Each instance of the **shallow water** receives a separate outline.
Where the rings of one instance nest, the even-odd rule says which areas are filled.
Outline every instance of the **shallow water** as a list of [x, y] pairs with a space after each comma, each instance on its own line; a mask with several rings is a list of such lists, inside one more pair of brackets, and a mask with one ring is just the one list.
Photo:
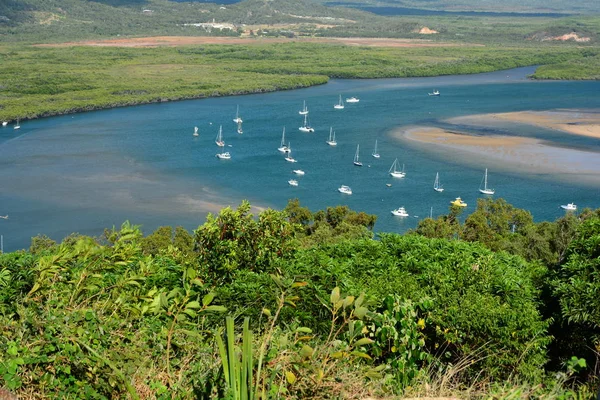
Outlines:
[[[181, 225], [191, 230], [203, 223], [206, 213], [248, 198], [254, 206], [283, 208], [289, 198], [298, 197], [302, 204], [314, 210], [343, 203], [357, 210], [378, 214], [377, 231], [401, 232], [415, 227], [420, 217], [447, 213], [449, 201], [460, 195], [468, 204], [467, 213], [474, 210], [485, 165], [448, 154], [443, 157], [394, 139], [389, 133], [400, 125], [444, 125], [443, 119], [471, 114], [564, 108], [600, 108], [600, 82], [589, 81], [531, 82], [525, 78], [534, 68], [525, 68], [480, 75], [384, 80], [333, 80], [326, 85], [304, 89], [264, 94], [135, 106], [22, 122], [20, 131], [0, 127], [0, 215], [9, 214], [9, 220], [0, 220], [5, 252], [29, 246], [30, 237], [43, 232], [58, 241], [73, 231], [95, 236], [127, 219], [142, 226], [145, 234], [162, 225]], [[573, 201], [580, 207], [600, 208], [599, 187], [533, 171], [509, 172], [509, 168], [489, 170], [489, 186], [496, 188], [496, 194], [516, 206], [530, 210], [536, 220], [552, 220], [563, 214], [558, 205]], [[489, 131], [540, 137], [562, 146], [584, 148], [600, 154], [600, 140], [507, 123]], [[219, 160], [214, 155], [219, 151], [214, 141], [221, 123], [232, 160]], [[287, 163], [278, 151], [283, 126], [298, 164]], [[297, 113], [306, 99], [315, 133], [298, 132], [303, 118]], [[406, 166], [407, 177], [398, 181], [386, 173], [396, 157]], [[361, 102], [347, 105], [343, 111], [332, 109], [339, 97], [359, 96]], [[297, 188], [287, 185], [297, 167], [306, 171]], [[411, 218], [392, 217], [390, 210], [404, 205]], [[440, 194], [431, 189], [437, 171], [446, 190]], [[330, 125], [336, 130], [337, 148], [326, 145]], [[239, 104], [244, 134], [236, 134], [235, 113]], [[351, 165], [358, 143], [361, 149], [362, 169]], [[343, 184], [353, 187], [353, 196], [341, 195], [336, 189]], [[381, 159], [370, 157], [376, 138]], [[440, 89], [440, 98], [426, 95], [434, 89]], [[200, 128], [199, 138], [192, 137], [194, 125]]]

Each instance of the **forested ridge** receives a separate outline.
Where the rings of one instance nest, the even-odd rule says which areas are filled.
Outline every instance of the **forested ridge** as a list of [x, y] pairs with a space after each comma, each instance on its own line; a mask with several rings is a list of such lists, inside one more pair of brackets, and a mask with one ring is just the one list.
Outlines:
[[0, 385], [25, 398], [289, 398], [348, 398], [453, 395], [462, 398], [528, 398], [591, 399], [596, 389], [600, 332], [599, 294], [600, 209], [571, 213], [553, 222], [534, 223], [529, 212], [514, 208], [503, 200], [480, 199], [476, 210], [465, 218], [457, 207], [437, 219], [424, 219], [413, 233], [373, 235], [375, 216], [338, 206], [312, 212], [293, 199], [283, 211], [267, 210], [253, 217], [248, 202], [207, 217], [207, 221], [191, 233], [182, 228], [162, 227], [145, 237], [137, 226], [125, 222], [120, 228], [107, 229], [100, 239], [71, 234], [59, 244], [44, 236], [33, 237], [30, 249], [0, 255]]

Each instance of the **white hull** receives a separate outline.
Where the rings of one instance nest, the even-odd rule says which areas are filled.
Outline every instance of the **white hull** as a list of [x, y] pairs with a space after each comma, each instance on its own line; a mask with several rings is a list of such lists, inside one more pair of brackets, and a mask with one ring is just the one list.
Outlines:
[[495, 194], [495, 190], [489, 189], [479, 189], [480, 193], [488, 195], [492, 195]]
[[228, 152], [224, 152], [226, 153], [220, 153], [216, 154], [216, 158], [217, 157], [220, 159], [230, 159], [231, 157], [230, 153]]
[[309, 112], [306, 106], [306, 104], [307, 103], [303, 102], [303, 109], [300, 111], [299, 112], [300, 115], [307, 115]]
[[352, 97], [346, 99], [346, 103], [358, 103], [360, 100], [358, 98]]
[[337, 190], [341, 193], [351, 195], [352, 193], [352, 189], [350, 187], [343, 185]]
[[292, 163], [296, 163], [298, 161], [296, 160], [290, 156], [289, 156], [285, 158], [285, 160]]
[[314, 129], [310, 127], [300, 127], [299, 130], [303, 132], [314, 132]]
[[570, 204], [564, 205], [559, 206], [563, 209], [570, 211], [575, 211], [577, 210], [577, 206], [573, 203], [568, 203]]
[[395, 160], [391, 167], [390, 166], [390, 170], [388, 171], [390, 175], [391, 176], [395, 178], [403, 178], [407, 175], [406, 174], [404, 171], [404, 164], [402, 171], [397, 171], [397, 167], [398, 161], [396, 158]]
[[305, 175], [305, 172], [302, 170], [293, 170], [294, 173], [298, 175]]
[[286, 146], [281, 146], [283, 147], [279, 147], [278, 150], [279, 151], [283, 153], [289, 153], [291, 150]]
[[3, 123], [2, 121], [2, 126], [5, 127], [9, 124], [7, 123], [9, 122], [5, 121]]
[[334, 105], [334, 109], [344, 109], [344, 105], [341, 98], [341, 94], [339, 97], [339, 100], [338, 104]]
[[290, 180], [288, 181], [289, 185], [294, 186], [298, 186], [298, 181], [294, 180]]
[[401, 207], [399, 208], [390, 212], [395, 216], [403, 217], [407, 217], [410, 215], [405, 211], [404, 207]]

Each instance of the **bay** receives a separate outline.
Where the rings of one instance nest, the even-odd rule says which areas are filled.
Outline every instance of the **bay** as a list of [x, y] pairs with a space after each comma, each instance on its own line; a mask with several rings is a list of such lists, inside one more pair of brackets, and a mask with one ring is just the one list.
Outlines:
[[[342, 204], [360, 211], [378, 214], [376, 232], [402, 232], [414, 228], [421, 218], [447, 213], [450, 200], [460, 195], [469, 205], [464, 213], [472, 212], [480, 195], [478, 189], [486, 165], [449, 154], [442, 157], [426, 148], [411, 146], [389, 134], [402, 126], [445, 126], [445, 119], [464, 115], [531, 110], [600, 108], [600, 81], [532, 81], [525, 78], [535, 70], [531, 67], [478, 75], [376, 80], [331, 80], [328, 84], [304, 89], [262, 94], [153, 104], [83, 113], [22, 122], [20, 131], [0, 127], [0, 215], [10, 215], [0, 223], [5, 252], [29, 246], [30, 237], [43, 233], [58, 241], [72, 232], [95, 236], [127, 220], [141, 225], [146, 234], [163, 225], [181, 225], [190, 230], [202, 224], [208, 212], [217, 212], [222, 206], [236, 206], [245, 198], [257, 207], [283, 208], [291, 197], [314, 210]], [[490, 186], [496, 188], [495, 198], [502, 197], [515, 206], [530, 210], [537, 221], [553, 220], [564, 214], [559, 205], [574, 201], [580, 209], [600, 207], [598, 185], [573, 181], [532, 170], [516, 172], [500, 167], [489, 171]], [[543, 138], [565, 148], [583, 149], [600, 155], [600, 140], [507, 123], [503, 129], [513, 134]], [[287, 163], [277, 150], [284, 126], [297, 163]], [[220, 150], [214, 143], [220, 124], [232, 160], [220, 160], [214, 156]], [[392, 181], [387, 172], [395, 158], [405, 165], [407, 177]], [[303, 117], [297, 113], [306, 100], [314, 133], [299, 132]], [[333, 108], [339, 97], [359, 97], [361, 102], [347, 105], [342, 111]], [[431, 189], [437, 171], [446, 190], [441, 195]], [[389, 211], [403, 205], [412, 217], [394, 218]], [[243, 120], [243, 134], [237, 134], [234, 121], [237, 105]], [[337, 148], [326, 145], [330, 125], [336, 130]], [[351, 165], [358, 144], [361, 150], [362, 169]], [[353, 187], [352, 196], [342, 195], [336, 190], [341, 184]], [[376, 139], [381, 159], [370, 156]], [[306, 176], [296, 177], [291, 170], [304, 169]], [[299, 187], [288, 186], [288, 179], [298, 179]], [[434, 88], [443, 94], [439, 97], [427, 96]], [[200, 137], [192, 137], [194, 126], [199, 126]]]

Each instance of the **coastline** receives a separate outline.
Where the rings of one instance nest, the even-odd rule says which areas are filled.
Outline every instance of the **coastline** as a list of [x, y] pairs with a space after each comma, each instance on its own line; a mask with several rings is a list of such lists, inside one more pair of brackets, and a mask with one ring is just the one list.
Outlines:
[[524, 124], [562, 132], [570, 134], [600, 139], [600, 110], [581, 110], [559, 109], [560, 110], [538, 111], [524, 111], [505, 113], [495, 113], [465, 116], [450, 118], [444, 121], [453, 124], [484, 126], [499, 121]]
[[491, 167], [508, 171], [514, 173], [527, 173], [541, 176], [551, 175], [553, 179], [570, 182], [578, 182], [588, 184], [600, 184], [600, 158], [598, 153], [554, 146], [548, 144], [540, 139], [502, 135], [479, 136], [470, 134], [463, 130], [453, 130], [434, 127], [417, 127], [413, 126], [398, 128], [390, 133], [396, 139], [441, 157], [454, 160], [462, 159], [465, 164]]

